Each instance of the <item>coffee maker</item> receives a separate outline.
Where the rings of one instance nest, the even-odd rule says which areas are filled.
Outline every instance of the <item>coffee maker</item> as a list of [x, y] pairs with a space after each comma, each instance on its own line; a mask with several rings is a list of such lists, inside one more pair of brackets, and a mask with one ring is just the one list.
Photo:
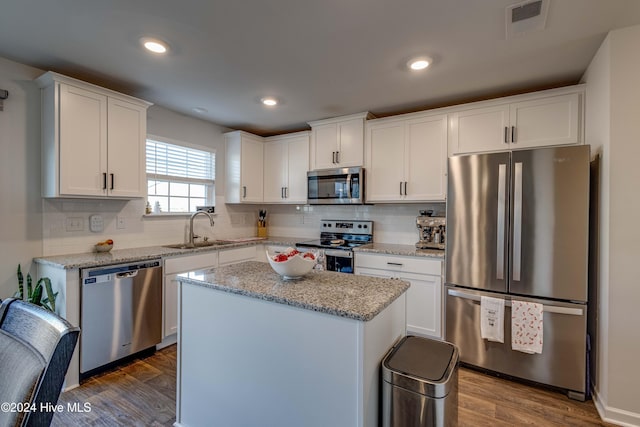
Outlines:
[[435, 249], [444, 250], [445, 248], [446, 234], [446, 226], [445, 217], [433, 217], [433, 210], [420, 210], [416, 220], [416, 224], [419, 235], [419, 240], [415, 245], [417, 249]]

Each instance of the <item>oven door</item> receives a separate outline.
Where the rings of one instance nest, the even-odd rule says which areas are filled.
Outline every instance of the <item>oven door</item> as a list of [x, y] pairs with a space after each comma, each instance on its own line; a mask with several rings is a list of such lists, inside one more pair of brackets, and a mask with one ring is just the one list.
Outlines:
[[346, 168], [326, 170], [312, 171], [308, 171], [308, 200], [309, 204], [362, 204], [364, 200], [363, 193], [363, 168], [355, 167], [357, 168]]
[[327, 271], [333, 271], [352, 274], [354, 273], [353, 253], [351, 250], [329, 249], [324, 250], [325, 265]]

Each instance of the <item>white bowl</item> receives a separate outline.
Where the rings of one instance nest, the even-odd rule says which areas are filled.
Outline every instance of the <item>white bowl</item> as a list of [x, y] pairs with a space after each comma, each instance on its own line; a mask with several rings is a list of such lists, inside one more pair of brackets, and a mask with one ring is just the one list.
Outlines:
[[113, 248], [113, 244], [109, 244], [111, 245], [95, 245], [95, 248], [96, 252], [108, 252]]
[[316, 259], [304, 258], [302, 253], [291, 257], [286, 261], [278, 262], [273, 260], [273, 256], [277, 254], [270, 254], [267, 250], [266, 252], [267, 258], [274, 271], [286, 279], [293, 279], [302, 277], [311, 271], [317, 263]]

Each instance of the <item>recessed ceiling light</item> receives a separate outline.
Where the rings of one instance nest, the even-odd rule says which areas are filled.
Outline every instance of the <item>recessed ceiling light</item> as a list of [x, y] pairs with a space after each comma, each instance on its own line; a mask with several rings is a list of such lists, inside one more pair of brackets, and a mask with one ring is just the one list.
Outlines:
[[142, 38], [141, 41], [144, 47], [151, 52], [159, 54], [165, 54], [168, 50], [167, 44], [160, 40], [152, 38]]
[[278, 104], [278, 100], [276, 98], [272, 97], [265, 97], [261, 99], [261, 101], [262, 103], [267, 106], [275, 106]]
[[432, 64], [432, 59], [428, 57], [417, 57], [419, 58], [414, 58], [409, 61], [408, 61], [407, 65], [411, 70], [415, 70], [416, 71], [425, 69], [430, 66], [431, 62]]
[[194, 112], [200, 114], [204, 114], [208, 112], [209, 111], [205, 108], [201, 107], [196, 107], [191, 110]]

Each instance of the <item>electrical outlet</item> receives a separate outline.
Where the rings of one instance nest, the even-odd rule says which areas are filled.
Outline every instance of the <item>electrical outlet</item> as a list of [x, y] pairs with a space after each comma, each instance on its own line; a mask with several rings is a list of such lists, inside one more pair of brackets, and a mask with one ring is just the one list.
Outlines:
[[117, 216], [116, 219], [116, 228], [119, 229], [126, 229], [126, 218], [122, 216]]
[[79, 231], [83, 231], [84, 229], [84, 219], [81, 217], [67, 217], [65, 221], [65, 228], [67, 232]]

